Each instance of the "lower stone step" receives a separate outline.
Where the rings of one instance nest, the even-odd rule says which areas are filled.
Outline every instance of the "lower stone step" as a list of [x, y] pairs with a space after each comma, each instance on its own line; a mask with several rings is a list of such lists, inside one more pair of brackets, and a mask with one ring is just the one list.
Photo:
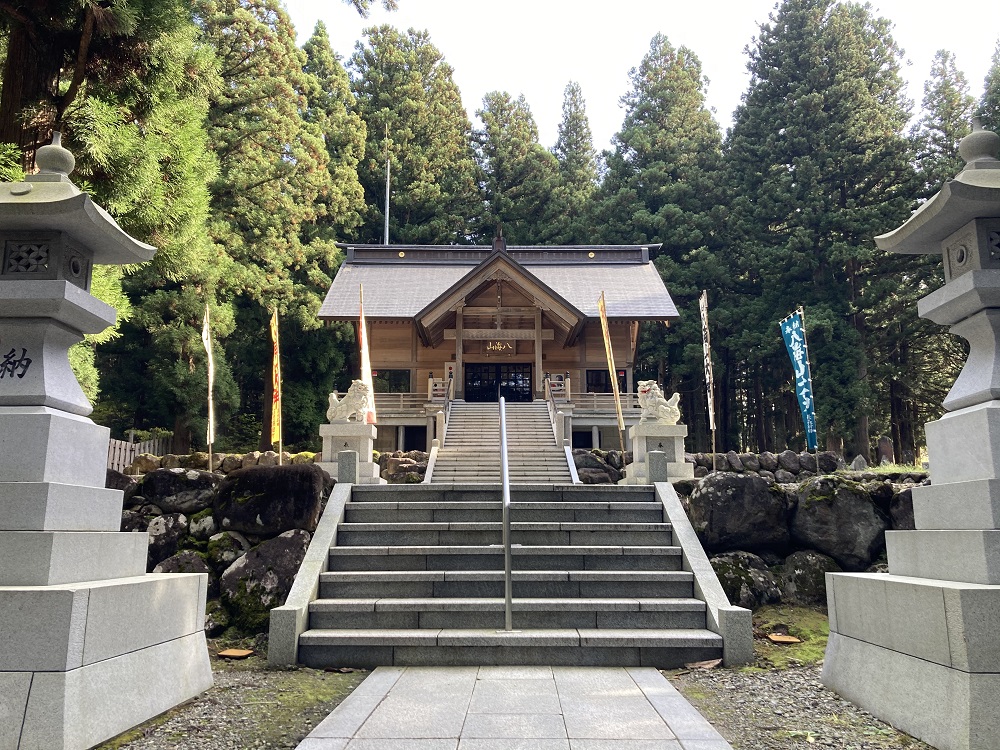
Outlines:
[[[348, 502], [345, 508], [345, 521], [353, 523], [408, 522], [500, 522], [502, 517], [501, 502], [493, 501], [441, 503], [435, 502]], [[635, 503], [565, 502], [555, 503], [511, 502], [511, 519], [528, 522], [634, 523], [657, 523], [663, 520], [663, 509], [661, 503]]]
[[[329, 550], [328, 571], [355, 570], [498, 570], [503, 569], [503, 549], [499, 544], [495, 546], [374, 546], [334, 547]], [[512, 549], [513, 566], [519, 570], [679, 570], [681, 563], [681, 548], [672, 546], [580, 546], [572, 548], [558, 546], [519, 546]]]
[[[502, 542], [502, 522], [413, 522], [409, 523], [343, 523], [338, 526], [337, 541], [338, 546], [415, 545], [488, 545]], [[511, 525], [511, 539], [514, 544], [541, 546], [563, 545], [576, 546], [630, 545], [667, 546], [673, 544], [670, 523], [622, 523], [532, 522], [514, 521]]]
[[[500, 629], [504, 628], [505, 604], [502, 598], [368, 598], [317, 600], [310, 605], [310, 627], [317, 629], [404, 629], [423, 628]], [[513, 622], [518, 629], [533, 628], [668, 629], [705, 627], [705, 603], [696, 599], [651, 599], [585, 598], [567, 599], [545, 598], [517, 598], [512, 603]]]
[[509, 632], [490, 629], [331, 630], [323, 629], [308, 630], [300, 636], [298, 656], [300, 663], [313, 668], [351, 667], [368, 668], [385, 665], [407, 666], [520, 665], [583, 666], [649, 666], [663, 669], [680, 667], [686, 663], [722, 657], [722, 638], [705, 629], [648, 630], [634, 629], [527, 629]]
[[[513, 596], [517, 598], [689, 598], [693, 596], [693, 576], [688, 571], [603, 571], [515, 570], [512, 574]], [[408, 597], [501, 597], [505, 594], [503, 570], [473, 571], [418, 570], [414, 571], [342, 571], [321, 573], [319, 596], [324, 599]]]

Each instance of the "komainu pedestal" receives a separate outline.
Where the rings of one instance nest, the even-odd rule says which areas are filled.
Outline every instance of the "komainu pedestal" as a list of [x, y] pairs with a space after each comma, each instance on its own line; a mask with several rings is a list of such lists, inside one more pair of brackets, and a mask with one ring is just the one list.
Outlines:
[[66, 351], [86, 333], [98, 332], [115, 322], [115, 310], [89, 295], [92, 265], [134, 263], [150, 259], [156, 249], [133, 240], [109, 216], [68, 180], [74, 162], [69, 152], [54, 144], [40, 149], [35, 160], [42, 171], [20, 183], [0, 183], [0, 579], [0, 750], [73, 750], [89, 748], [199, 694], [213, 684], [203, 628], [207, 581], [205, 574], [146, 574], [148, 539], [145, 533], [120, 533], [123, 492], [105, 489], [109, 431], [88, 419], [91, 409], [70, 368]]
[[822, 673], [823, 683], [880, 718], [942, 750], [994, 750], [1000, 746], [1000, 384], [1000, 187], [999, 136], [977, 128], [960, 145], [967, 167], [898, 229], [877, 239], [881, 248], [903, 253], [942, 253], [946, 284], [919, 301], [920, 314], [970, 341], [970, 357], [944, 404], [947, 414], [926, 426], [932, 485], [913, 489], [915, 531], [886, 532], [889, 574], [826, 574], [831, 634]]
[[685, 451], [684, 440], [687, 435], [687, 426], [678, 424], [666, 424], [658, 422], [644, 422], [632, 426], [628, 431], [633, 453], [633, 462], [626, 468], [626, 476], [618, 482], [624, 485], [637, 485], [652, 484], [649, 467], [649, 453], [656, 451], [662, 452], [666, 460], [666, 478], [657, 478], [656, 481], [673, 481], [694, 477], [694, 465], [685, 462]]

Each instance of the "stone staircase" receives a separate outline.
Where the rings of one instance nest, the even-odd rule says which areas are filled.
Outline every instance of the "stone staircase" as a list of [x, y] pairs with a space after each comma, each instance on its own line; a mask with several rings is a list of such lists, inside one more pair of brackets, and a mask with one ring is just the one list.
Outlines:
[[415, 485], [390, 487], [354, 486], [328, 557], [328, 571], [320, 574], [319, 597], [309, 605], [307, 630], [298, 637], [297, 661], [313, 667], [400, 665], [601, 665], [675, 667], [687, 662], [722, 657], [722, 637], [706, 628], [706, 603], [694, 597], [693, 574], [682, 570], [682, 549], [673, 545], [672, 531], [652, 487], [520, 486], [512, 491], [513, 632], [504, 632], [503, 563], [500, 487]]
[[[439, 450], [430, 484], [500, 483], [498, 408], [497, 403], [472, 403], [456, 401], [452, 403], [444, 444]], [[510, 480], [512, 484], [568, 484], [572, 481], [564, 449], [556, 444], [547, 405], [543, 400], [529, 403], [506, 403]]]

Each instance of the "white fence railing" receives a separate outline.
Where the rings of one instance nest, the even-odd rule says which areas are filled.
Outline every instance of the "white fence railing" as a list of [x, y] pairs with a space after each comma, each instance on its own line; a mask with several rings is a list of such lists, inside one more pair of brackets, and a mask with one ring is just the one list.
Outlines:
[[108, 468], [124, 473], [138, 455], [145, 453], [161, 456], [169, 452], [171, 438], [156, 438], [150, 440], [134, 443], [126, 441], [111, 439], [109, 443], [108, 460]]

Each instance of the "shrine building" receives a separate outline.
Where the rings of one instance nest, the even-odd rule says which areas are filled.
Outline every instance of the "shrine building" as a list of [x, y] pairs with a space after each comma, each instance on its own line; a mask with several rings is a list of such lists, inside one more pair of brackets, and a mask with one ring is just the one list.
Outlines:
[[434, 435], [434, 417], [446, 399], [473, 401], [528, 401], [548, 398], [571, 419], [573, 447], [618, 448], [617, 423], [598, 307], [603, 291], [626, 427], [639, 419], [633, 370], [641, 325], [676, 321], [678, 312], [648, 253], [660, 245], [568, 246], [508, 246], [498, 237], [491, 246], [338, 244], [347, 255], [318, 313], [321, 320], [358, 322], [362, 288], [376, 398], [380, 450], [428, 450]]

